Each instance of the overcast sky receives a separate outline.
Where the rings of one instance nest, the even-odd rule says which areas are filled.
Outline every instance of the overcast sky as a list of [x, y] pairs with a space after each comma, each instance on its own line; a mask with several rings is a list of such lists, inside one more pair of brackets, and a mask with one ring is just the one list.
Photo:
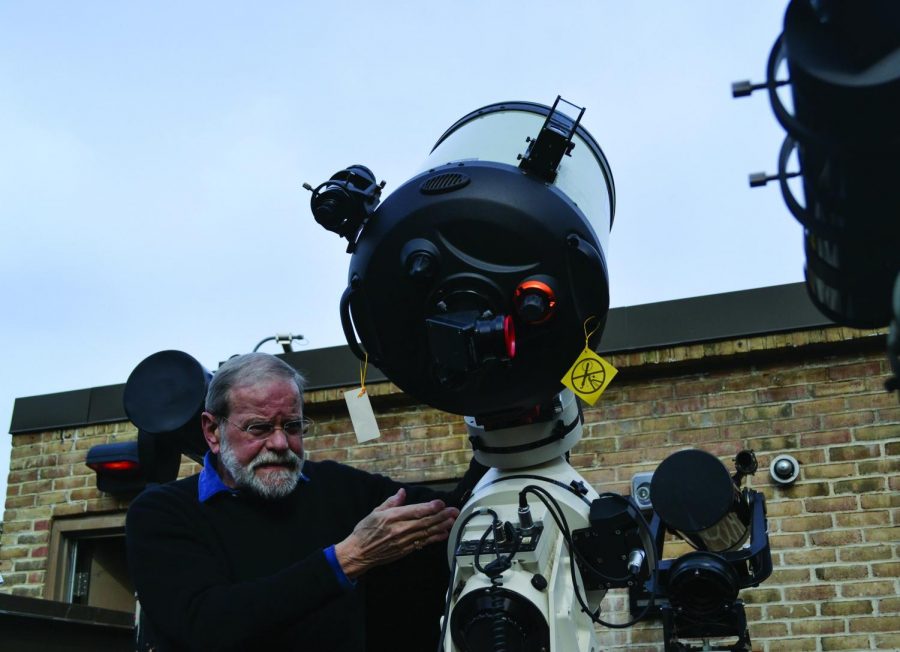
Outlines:
[[[302, 182], [318, 183], [348, 164], [364, 163], [393, 190], [414, 174], [442, 132], [461, 116], [486, 104], [516, 99], [551, 104], [557, 94], [587, 109], [582, 122], [607, 154], [617, 188], [617, 211], [608, 254], [613, 307], [802, 281], [802, 235], [773, 187], [750, 191], [747, 173], [773, 169], [782, 136], [764, 96], [731, 100], [731, 81], [762, 77], [769, 49], [779, 32], [786, 2], [554, 0], [457, 0], [453, 2], [91, 2], [7, 0], [0, 5], [0, 360], [0, 423], [5, 434], [15, 398], [124, 382], [135, 365], [153, 352], [173, 348], [187, 351], [209, 368], [277, 332], [303, 333], [314, 349], [343, 343], [336, 306], [346, 281], [345, 243], [313, 222]], [[11, 436], [0, 433], [0, 490], [4, 495]]]

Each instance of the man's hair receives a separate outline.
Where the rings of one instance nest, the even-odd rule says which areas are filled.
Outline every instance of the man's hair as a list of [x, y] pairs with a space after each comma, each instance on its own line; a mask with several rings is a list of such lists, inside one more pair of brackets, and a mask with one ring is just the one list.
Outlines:
[[282, 360], [270, 354], [259, 352], [254, 352], [233, 357], [226, 362], [216, 371], [209, 385], [205, 402], [205, 411], [220, 417], [227, 417], [230, 412], [230, 395], [232, 389], [275, 380], [288, 380], [295, 383], [302, 399], [305, 379], [299, 372]]

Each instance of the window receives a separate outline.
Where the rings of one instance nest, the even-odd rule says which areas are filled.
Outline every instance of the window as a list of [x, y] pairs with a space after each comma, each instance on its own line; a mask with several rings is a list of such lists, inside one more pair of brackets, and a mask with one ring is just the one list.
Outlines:
[[51, 530], [50, 555], [45, 593], [48, 598], [59, 601], [133, 613], [135, 609], [134, 591], [127, 571], [124, 525], [124, 514], [54, 520]]

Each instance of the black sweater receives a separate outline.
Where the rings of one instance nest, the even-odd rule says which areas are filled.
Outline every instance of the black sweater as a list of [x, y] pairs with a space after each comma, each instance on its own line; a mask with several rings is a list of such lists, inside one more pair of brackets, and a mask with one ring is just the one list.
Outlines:
[[[348, 537], [355, 525], [401, 486], [390, 479], [331, 462], [307, 462], [303, 469], [310, 482], [302, 482], [285, 500], [265, 501], [245, 492], [237, 495], [221, 492], [202, 504], [198, 499], [198, 475], [146, 490], [131, 504], [126, 523], [129, 569], [143, 610], [161, 650], [259, 650], [272, 649], [346, 652], [435, 649], [448, 574], [445, 544], [433, 545], [398, 562], [369, 573], [350, 590], [341, 587], [322, 550]], [[439, 497], [457, 507], [486, 469], [474, 462], [455, 492], [443, 496], [423, 487], [407, 487], [409, 504]]]

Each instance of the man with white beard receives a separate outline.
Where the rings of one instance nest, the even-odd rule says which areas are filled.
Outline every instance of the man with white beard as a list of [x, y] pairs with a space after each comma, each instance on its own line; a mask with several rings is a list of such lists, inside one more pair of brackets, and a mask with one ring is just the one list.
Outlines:
[[[303, 439], [308, 422], [303, 415], [303, 377], [275, 356], [255, 352], [230, 359], [214, 375], [207, 394], [201, 429], [210, 448], [200, 474], [144, 491], [130, 506], [126, 526], [130, 572], [156, 650], [300, 650], [360, 652], [367, 649], [420, 650], [437, 645], [437, 616], [424, 606], [441, 604], [446, 586], [446, 557], [441, 542], [447, 538], [463, 498], [486, 469], [474, 462], [455, 491], [445, 496], [423, 487], [405, 487], [386, 478], [332, 462], [304, 462]], [[411, 574], [423, 586], [413, 595], [403, 595], [403, 604], [385, 604], [393, 582], [408, 588]], [[369, 572], [379, 565], [391, 572], [379, 574]]]

